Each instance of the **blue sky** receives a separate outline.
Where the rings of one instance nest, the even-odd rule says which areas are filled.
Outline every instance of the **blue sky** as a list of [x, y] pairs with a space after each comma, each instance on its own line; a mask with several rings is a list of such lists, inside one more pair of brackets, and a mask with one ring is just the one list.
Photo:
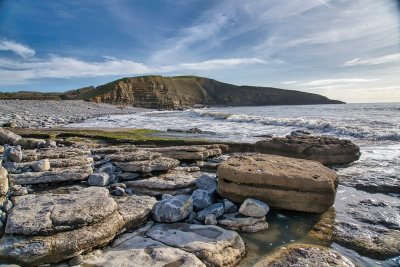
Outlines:
[[239, 85], [270, 86], [316, 93], [348, 102], [400, 102], [400, 5], [398, 0], [213, 0], [54, 0], [0, 0], [0, 92], [27, 90], [59, 92], [91, 85], [99, 85], [123, 77], [157, 74], [166, 76], [181, 75], [197, 75]]

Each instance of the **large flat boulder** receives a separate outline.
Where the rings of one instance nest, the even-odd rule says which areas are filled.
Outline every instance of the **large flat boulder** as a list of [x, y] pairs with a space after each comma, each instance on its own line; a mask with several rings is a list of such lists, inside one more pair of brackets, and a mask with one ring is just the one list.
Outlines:
[[160, 157], [150, 160], [135, 161], [125, 162], [116, 162], [114, 163], [116, 167], [121, 168], [123, 171], [128, 172], [151, 173], [153, 171], [165, 171], [171, 169], [172, 169], [178, 166], [180, 162], [178, 160], [171, 158], [164, 157]]
[[135, 161], [152, 160], [161, 157], [161, 153], [149, 151], [141, 150], [138, 150], [130, 152], [126, 152], [115, 154], [107, 155], [107, 156], [111, 161], [122, 162]]
[[63, 182], [76, 181], [87, 180], [88, 178], [93, 172], [91, 165], [87, 165], [85, 166], [79, 166], [72, 168], [68, 168], [52, 169], [51, 171], [39, 172], [29, 172], [18, 174], [10, 174], [9, 179], [12, 184], [24, 185], [31, 184], [56, 183]]
[[341, 140], [337, 138], [323, 136], [319, 137], [311, 136], [287, 136], [283, 138], [280, 137], [258, 141], [255, 146], [256, 152], [268, 154], [272, 154], [318, 161], [319, 162], [325, 165], [346, 164], [358, 160], [360, 156], [360, 151], [359, 147], [348, 140]]
[[169, 246], [179, 248], [183, 250], [194, 254], [208, 266], [235, 266], [244, 255], [245, 253], [245, 246], [243, 240], [236, 232], [224, 229], [218, 226], [206, 225], [208, 226], [182, 223], [174, 223], [172, 224], [157, 224], [148, 231], [147, 230], [146, 235], [154, 240], [160, 241]]
[[193, 145], [191, 146], [173, 146], [169, 147], [151, 148], [145, 149], [147, 150], [160, 153], [164, 156], [180, 160], [203, 160], [210, 157], [220, 156], [222, 153], [222, 151], [218, 145]]
[[261, 154], [243, 153], [231, 156], [228, 161], [220, 164], [218, 168], [219, 179], [218, 180], [218, 186], [220, 195], [235, 202], [242, 202], [248, 198], [253, 198], [265, 202], [272, 208], [292, 210], [307, 212], [321, 213], [325, 211], [334, 204], [338, 180], [336, 173], [320, 164], [319, 162], [271, 155]]
[[53, 148], [45, 148], [34, 150], [24, 150], [24, 154], [23, 161], [37, 161], [41, 159], [46, 159], [44, 158], [53, 159], [70, 158], [87, 155], [85, 156], [87, 156], [91, 154], [90, 150], [78, 148], [66, 147], [57, 147]]

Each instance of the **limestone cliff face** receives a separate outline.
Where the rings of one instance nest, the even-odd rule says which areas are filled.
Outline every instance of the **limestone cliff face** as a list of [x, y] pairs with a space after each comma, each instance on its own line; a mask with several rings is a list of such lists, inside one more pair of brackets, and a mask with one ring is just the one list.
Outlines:
[[239, 86], [223, 83], [210, 79], [192, 76], [165, 77], [159, 76], [142, 76], [122, 79], [100, 86], [86, 94], [83, 95], [79, 98], [96, 102], [100, 102], [123, 105], [131, 105], [139, 107], [161, 109], [174, 109], [193, 106], [196, 104], [213, 105], [249, 106], [254, 105], [281, 105], [304, 104], [325, 104], [342, 103], [342, 102], [329, 99], [320, 95], [290, 90], [286, 90], [266, 87]]

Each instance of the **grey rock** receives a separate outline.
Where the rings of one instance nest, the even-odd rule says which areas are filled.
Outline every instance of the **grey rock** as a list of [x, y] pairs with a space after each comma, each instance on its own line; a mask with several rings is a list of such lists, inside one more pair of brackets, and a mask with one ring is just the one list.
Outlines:
[[179, 166], [174, 169], [178, 171], [191, 172], [196, 172], [200, 171], [200, 168], [196, 166]]
[[90, 156], [90, 151], [86, 149], [67, 147], [58, 147], [54, 148], [46, 148], [35, 150], [25, 150], [24, 153], [24, 161], [37, 161], [41, 159], [48, 158], [49, 160], [52, 159], [64, 159], [77, 157], [82, 156]]
[[268, 212], [269, 210], [269, 206], [265, 203], [255, 199], [249, 198], [244, 201], [244, 203], [240, 206], [239, 211], [240, 213], [246, 216], [257, 217], [261, 217], [265, 216]]
[[23, 196], [28, 194], [28, 191], [26, 187], [21, 187], [21, 188], [13, 192], [13, 196]]
[[131, 195], [135, 194], [134, 193], [132, 189], [128, 188], [129, 189], [125, 189], [126, 194]]
[[13, 204], [11, 200], [6, 200], [3, 204], [3, 210], [8, 213], [13, 207]]
[[160, 222], [177, 222], [184, 219], [192, 212], [193, 208], [193, 204], [192, 200], [189, 196], [183, 195], [179, 195], [164, 200], [158, 201], [154, 206], [152, 210], [152, 217], [155, 221]]
[[110, 188], [114, 190], [118, 187], [125, 189], [127, 188], [125, 184], [123, 183], [114, 183], [110, 185]]
[[46, 141], [44, 145], [45, 148], [53, 148], [57, 147], [57, 145], [56, 141], [52, 140], [46, 140]]
[[205, 190], [217, 190], [218, 188], [218, 182], [215, 176], [204, 174], [197, 178], [196, 183], [197, 188]]
[[193, 208], [195, 211], [199, 211], [204, 209], [212, 205], [216, 202], [217, 198], [217, 195], [216, 190], [210, 190], [208, 191], [200, 189], [196, 189], [191, 196], [193, 200]]
[[4, 129], [0, 127], [0, 145], [3, 145], [8, 144], [12, 145], [16, 142], [22, 138], [22, 137], [10, 131]]
[[214, 214], [208, 214], [205, 216], [204, 223], [206, 225], [215, 225], [217, 224], [217, 220]]
[[120, 153], [116, 154], [108, 155], [111, 161], [122, 162], [138, 161], [151, 160], [161, 157], [161, 153], [154, 152], [142, 150], [138, 150], [127, 153]]
[[[109, 247], [98, 253], [84, 260], [83, 265], [88, 266], [137, 266], [150, 267], [154, 266], [159, 267], [165, 266], [200, 267], [205, 267], [205, 265], [193, 254], [180, 249], [167, 246], [163, 243], [146, 237], [141, 236], [135, 233], [129, 233], [121, 236], [115, 241], [112, 247]], [[122, 238], [123, 242], [118, 241]]]
[[13, 162], [5, 162], [2, 164], [5, 169], [6, 169], [8, 173], [15, 173], [16, 169], [17, 170], [19, 166], [17, 163]]
[[242, 229], [244, 227], [252, 226], [266, 221], [266, 217], [251, 217], [245, 216], [239, 213], [228, 213], [230, 214], [225, 214], [218, 219], [218, 225], [228, 229], [237, 231]]
[[219, 203], [216, 203], [206, 208], [199, 212], [198, 211], [198, 215], [197, 219], [204, 222], [205, 218], [208, 214], [213, 214], [217, 218], [218, 218], [225, 213], [224, 212], [223, 204]]
[[103, 165], [96, 170], [96, 172], [101, 173], [106, 173], [110, 176], [114, 174], [116, 168], [115, 167], [112, 163], [107, 163]]
[[10, 174], [9, 177], [10, 182], [14, 184], [26, 185], [27, 184], [36, 184], [56, 182], [77, 181], [86, 180], [93, 172], [91, 166], [77, 166], [79, 167], [68, 169], [52, 169], [52, 171], [42, 172], [38, 172], [36, 173], [30, 172], [18, 174]]
[[114, 191], [114, 194], [118, 196], [122, 196], [125, 195], [125, 189], [121, 187], [116, 187]]
[[117, 175], [117, 178], [121, 180], [135, 180], [141, 176], [139, 173], [126, 172], [122, 172]]
[[114, 200], [109, 197], [108, 189], [97, 187], [91, 187], [69, 194], [45, 194], [37, 195], [31, 194], [14, 198], [15, 206], [8, 215], [6, 230], [6, 234], [33, 235], [48, 235], [60, 232], [79, 228], [99, 222], [117, 210], [117, 205]]
[[100, 172], [102, 173], [95, 173], [90, 175], [88, 181], [89, 185], [94, 186], [105, 186], [109, 183], [110, 179], [110, 175], [104, 172]]
[[222, 151], [218, 145], [195, 145], [191, 146], [178, 146], [164, 147], [145, 149], [147, 150], [160, 153], [164, 156], [180, 160], [203, 160], [209, 157], [217, 156], [221, 155]]
[[45, 159], [38, 161], [31, 164], [32, 168], [35, 172], [41, 172], [48, 171], [50, 168], [50, 163], [48, 159]]
[[173, 195], [167, 194], [162, 194], [162, 200], [169, 199], [167, 198], [173, 197]]
[[52, 159], [49, 160], [51, 168], [64, 168], [80, 166], [85, 166], [89, 165], [93, 163], [93, 158], [89, 157], [85, 155], [86, 156], [79, 156], [70, 158]]
[[19, 145], [24, 149], [28, 149], [43, 148], [45, 145], [45, 140], [40, 139], [28, 138], [23, 138], [14, 143], [14, 145]]
[[221, 201], [224, 206], [225, 213], [235, 213], [239, 210], [238, 209], [237, 205], [232, 202], [231, 201], [227, 199], [224, 199]]
[[188, 218], [188, 222], [191, 223], [195, 223], [196, 219], [197, 221], [197, 216], [198, 216], [197, 212], [193, 211], [189, 214]]
[[182, 223], [174, 223], [172, 224], [157, 224], [147, 231], [146, 235], [154, 240], [159, 241], [167, 245], [181, 249], [194, 254], [204, 263], [208, 266], [235, 266], [245, 254], [245, 246], [243, 240], [236, 232], [223, 229], [217, 226], [209, 225], [198, 225]]
[[128, 152], [133, 152], [139, 150], [133, 145], [125, 145], [123, 146], [114, 146], [104, 147], [93, 149], [90, 151], [94, 154], [114, 154]]
[[153, 171], [164, 171], [175, 168], [179, 165], [179, 161], [175, 159], [163, 157], [162, 157], [151, 160], [138, 161], [126, 162], [115, 162], [115, 166], [120, 168], [124, 171], [130, 172], [149, 173]]
[[15, 146], [17, 147], [9, 147], [4, 151], [3, 158], [6, 161], [17, 162], [15, 163], [21, 162], [22, 158], [22, 151], [20, 146]]

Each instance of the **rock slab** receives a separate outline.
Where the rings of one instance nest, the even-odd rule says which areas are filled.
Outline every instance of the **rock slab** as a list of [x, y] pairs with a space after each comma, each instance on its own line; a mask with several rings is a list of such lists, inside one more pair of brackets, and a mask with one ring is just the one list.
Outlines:
[[260, 154], [243, 153], [231, 156], [228, 161], [221, 163], [218, 168], [219, 179], [218, 180], [218, 187], [220, 195], [234, 202], [242, 202], [248, 198], [253, 198], [267, 203], [271, 208], [292, 210], [317, 213], [322, 213], [332, 206], [334, 202], [338, 183], [338, 179], [336, 173], [316, 161], [290, 158], [272, 155]]

